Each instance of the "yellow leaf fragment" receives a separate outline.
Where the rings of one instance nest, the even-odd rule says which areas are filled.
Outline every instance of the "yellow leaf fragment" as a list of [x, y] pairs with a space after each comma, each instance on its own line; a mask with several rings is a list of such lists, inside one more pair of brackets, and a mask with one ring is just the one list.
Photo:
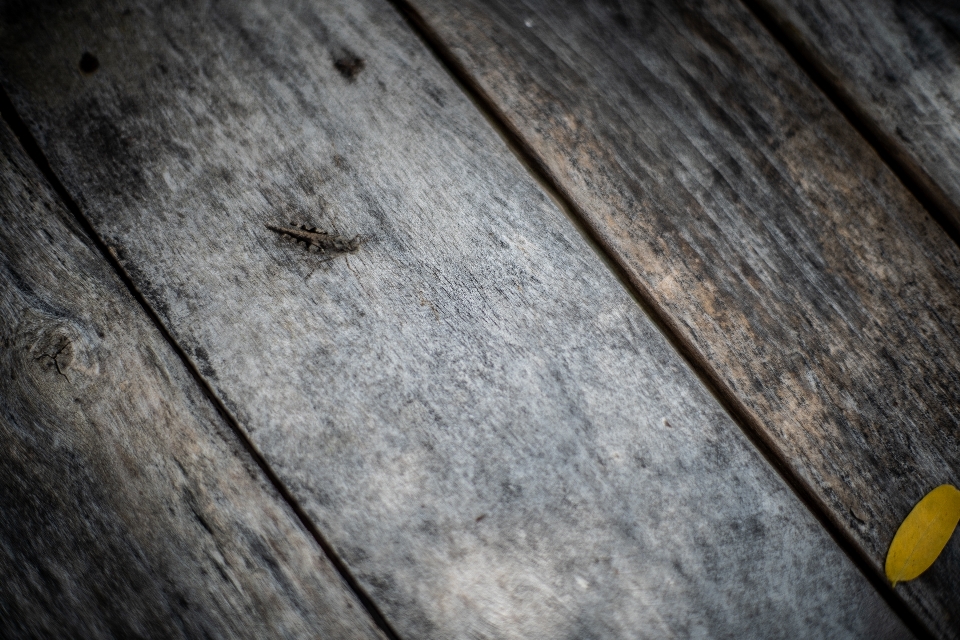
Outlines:
[[931, 491], [922, 499], [916, 505], [900, 526], [891, 543], [886, 560], [885, 569], [887, 578], [895, 585], [899, 582], [916, 578], [932, 565], [948, 542], [960, 519], [960, 490], [950, 485], [941, 485]]

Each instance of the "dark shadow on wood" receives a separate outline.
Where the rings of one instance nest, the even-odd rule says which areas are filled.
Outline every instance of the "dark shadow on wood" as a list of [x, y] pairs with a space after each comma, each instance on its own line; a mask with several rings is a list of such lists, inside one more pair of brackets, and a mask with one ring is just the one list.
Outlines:
[[102, 256], [113, 268], [126, 287], [180, 359], [200, 389], [237, 436], [246, 452], [251, 456], [272, 485], [289, 505], [302, 525], [315, 540], [345, 583], [354, 594], [382, 633], [390, 640], [402, 640], [400, 636], [359, 583], [323, 535], [269, 465], [261, 453], [246, 436], [235, 418], [218, 398], [182, 348], [174, 339], [156, 313], [136, 287], [116, 256], [97, 233], [54, 172], [32, 134], [16, 110], [5, 89], [0, 85], [0, 115], [14, 133], [25, 151]]

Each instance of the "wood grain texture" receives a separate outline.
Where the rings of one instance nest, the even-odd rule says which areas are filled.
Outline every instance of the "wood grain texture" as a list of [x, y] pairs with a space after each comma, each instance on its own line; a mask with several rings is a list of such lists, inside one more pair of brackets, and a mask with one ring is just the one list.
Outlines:
[[0, 635], [4, 638], [253, 638], [282, 637], [381, 638], [321, 551], [228, 428], [168, 344], [52, 194], [5, 125], [0, 123], [0, 364]]
[[[891, 539], [912, 505], [936, 485], [957, 480], [960, 469], [960, 252], [876, 155], [743, 6], [723, 0], [676, 2], [542, 2], [414, 0], [413, 4], [448, 54], [490, 102], [639, 290], [743, 416], [743, 422], [762, 436], [806, 485], [828, 514], [865, 550], [878, 577]], [[938, 634], [956, 638], [960, 632], [960, 544], [953, 544], [928, 575], [896, 589]]]
[[[401, 634], [408, 638], [899, 637], [906, 633], [875, 593], [748, 441], [398, 15], [382, 2], [251, 2], [174, 6], [167, 2], [84, 3], [26, 11], [0, 31], [3, 79], [64, 184], [213, 389]], [[266, 228], [292, 222], [364, 241], [356, 252], [328, 258]], [[98, 72], [84, 76], [77, 68], [85, 49], [100, 60]]]
[[960, 6], [950, 0], [843, 0], [837, 1], [749, 0], [792, 50], [822, 81], [837, 101], [866, 132], [908, 182], [943, 217], [945, 225], [960, 242], [960, 63]]

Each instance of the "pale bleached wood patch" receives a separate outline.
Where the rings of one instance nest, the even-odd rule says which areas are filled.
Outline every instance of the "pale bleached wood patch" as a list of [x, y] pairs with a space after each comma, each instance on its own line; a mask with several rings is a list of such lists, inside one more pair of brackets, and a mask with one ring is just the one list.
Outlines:
[[[748, 11], [735, 1], [643, 2], [472, 1], [411, 0], [448, 55], [498, 111], [631, 279], [730, 400], [741, 405], [745, 422], [770, 443], [839, 526], [864, 550], [879, 580], [888, 544], [912, 505], [935, 486], [960, 478], [960, 252], [878, 157]], [[960, 544], [953, 544], [928, 574], [897, 589], [920, 617], [943, 636], [958, 637]], [[853, 32], [832, 38], [838, 47], [857, 39]], [[835, 30], [845, 30], [844, 20], [832, 20]]]
[[[568, 221], [541, 191], [423, 45], [387, 5], [377, 2], [251, 2], [198, 7], [164, 3], [77, 3], [70, 8], [26, 13], [1, 31], [3, 78], [65, 185], [214, 390], [405, 638], [872, 637], [906, 633], [861, 575], [754, 449]], [[265, 228], [294, 222], [365, 241], [356, 252], [327, 258]], [[97, 72], [83, 76], [77, 66], [85, 49], [100, 60]]]
[[168, 344], [52, 194], [5, 125], [0, 123], [0, 370], [0, 636], [6, 638], [262, 638], [283, 637], [382, 638], [322, 552], [210, 404]]

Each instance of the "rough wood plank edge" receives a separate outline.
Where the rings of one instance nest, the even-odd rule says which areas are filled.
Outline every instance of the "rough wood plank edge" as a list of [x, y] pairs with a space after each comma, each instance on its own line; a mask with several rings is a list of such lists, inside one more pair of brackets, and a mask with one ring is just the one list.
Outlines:
[[566, 214], [655, 324], [688, 363], [697, 376], [771, 465], [791, 488], [894, 611], [918, 638], [935, 638], [934, 633], [891, 586], [882, 572], [878, 570], [866, 551], [846, 529], [834, 513], [816, 494], [807, 482], [797, 475], [767, 432], [697, 348], [685, 338], [673, 318], [658, 304], [645, 283], [631, 275], [621, 256], [586, 222], [587, 218], [561, 183], [556, 180], [531, 146], [505, 116], [492, 99], [451, 51], [448, 45], [407, 0], [389, 0], [443, 65], [523, 164]]
[[884, 129], [844, 85], [843, 80], [830, 70], [827, 64], [804, 38], [798, 29], [787, 21], [768, 0], [741, 0], [815, 84], [876, 152], [933, 218], [956, 243], [960, 244], [960, 203], [955, 203], [899, 141], [893, 133]]
[[139, 306], [176, 354], [206, 397], [213, 405], [221, 417], [230, 427], [249, 454], [279, 494], [290, 507], [303, 527], [308, 531], [381, 632], [391, 640], [400, 640], [400, 636], [357, 580], [292, 494], [270, 466], [256, 446], [238, 424], [236, 419], [211, 388], [208, 382], [182, 348], [169, 332], [152, 307], [145, 299], [117, 258], [82, 213], [77, 204], [53, 171], [35, 139], [13, 105], [4, 87], [0, 84], [0, 116], [17, 138], [24, 150], [77, 223], [93, 242], [100, 254], [110, 265]]
[[[140, 307], [44, 178], [4, 121], [0, 123], [0, 149], [14, 199], [6, 214], [24, 214], [4, 228], [47, 238], [48, 246], [32, 246], [27, 259], [22, 244], [13, 245], [4, 263], [6, 284], [1, 301], [13, 305], [15, 326], [5, 323], [2, 355], [13, 393], [4, 396], [5, 444], [21, 455], [4, 460], [3, 469], [27, 485], [5, 487], [4, 501], [17, 500], [14, 514], [28, 519], [4, 521], [3, 551], [29, 563], [4, 574], [1, 626], [12, 637], [258, 637], [313, 635], [323, 637], [382, 638], [381, 632], [281, 496], [248, 455], [243, 442], [222, 418]], [[53, 385], [81, 385], [78, 399], [62, 388], [45, 393], [36, 378], [53, 378]], [[52, 284], [31, 273], [29, 260], [52, 263]], [[63, 343], [54, 356], [30, 349]], [[35, 330], [38, 342], [19, 344]], [[33, 392], [28, 398], [18, 393], [21, 384]], [[58, 358], [68, 348], [62, 370]], [[17, 348], [29, 345], [27, 355]]]
[[[877, 584], [882, 591], [886, 591], [889, 593], [890, 588], [882, 576], [882, 570], [878, 571], [876, 568], [877, 566], [875, 562], [870, 562], [865, 559], [863, 555], [859, 554], [864, 550], [860, 547], [853, 541], [854, 547], [853, 548], [847, 547], [848, 552], [850, 552], [859, 555], [861, 560], [863, 560], [869, 568], [866, 574], [870, 575], [875, 584]], [[468, 77], [465, 80], [464, 78], [470, 74], [465, 73], [461, 70], [457, 73], [460, 78], [462, 84], [467, 84], [471, 85], [474, 95], [482, 95], [484, 90], [478, 88], [472, 80], [472, 79]], [[424, 37], [429, 39], [437, 37], [429, 35], [430, 29], [429, 25], [423, 28], [421, 19], [421, 27], [418, 27], [423, 31], [429, 32]], [[528, 159], [527, 164], [530, 165], [535, 165], [542, 167], [536, 160], [536, 158]], [[444, 43], [438, 41], [440, 39], [434, 39], [434, 48], [437, 49], [437, 43], [439, 42], [439, 48], [444, 48]], [[835, 523], [837, 521], [834, 516], [832, 512], [828, 511], [826, 516]], [[507, 134], [512, 140], [516, 141], [518, 137], [515, 133], [511, 131]], [[848, 538], [842, 531], [838, 534], [842, 537], [852, 541], [854, 538]], [[700, 360], [699, 356], [695, 354], [692, 356], [692, 360], [699, 362]], [[487, 96], [483, 95], [480, 100], [488, 103], [489, 99]], [[689, 352], [683, 346], [678, 344], [677, 346], [683, 351], [685, 351], [689, 356]], [[530, 149], [523, 144], [523, 140], [518, 143], [514, 143], [520, 146], [524, 146], [528, 151]], [[442, 54], [448, 60], [455, 57], [448, 54]], [[910, 618], [914, 620], [918, 620], [915, 616], [911, 614], [907, 614]], [[453, 63], [452, 63], [454, 67], [458, 66], [454, 58]], [[730, 409], [736, 414], [741, 413], [734, 409]], [[831, 528], [832, 533], [836, 534], [836, 530], [830, 527], [827, 528]], [[894, 591], [894, 597], [898, 599], [900, 598]], [[604, 244], [598, 238], [597, 244]], [[562, 191], [562, 187], [557, 186], [558, 191]], [[749, 422], [755, 423], [757, 421], [748, 419]], [[497, 111], [496, 107], [493, 107], [493, 111], [496, 112]], [[548, 175], [550, 173], [546, 171], [544, 175]], [[860, 564], [861, 568], [865, 568], [863, 564]], [[751, 431], [748, 427], [747, 432]], [[448, 62], [448, 66], [450, 66], [450, 62]], [[729, 409], [731, 405], [727, 405]], [[668, 332], [673, 333], [673, 330]], [[743, 405], [737, 402], [742, 407]], [[564, 199], [570, 199], [565, 197], [564, 197]], [[501, 127], [501, 131], [504, 129]], [[745, 423], [741, 423], [741, 427], [742, 425]], [[802, 489], [800, 493], [803, 493]], [[666, 323], [669, 324], [669, 321]], [[413, 12], [415, 13], [415, 9]], [[527, 25], [528, 27], [531, 25]], [[711, 378], [714, 376], [710, 376]], [[823, 515], [822, 513], [819, 515]], [[762, 440], [762, 433], [761, 438]]]

